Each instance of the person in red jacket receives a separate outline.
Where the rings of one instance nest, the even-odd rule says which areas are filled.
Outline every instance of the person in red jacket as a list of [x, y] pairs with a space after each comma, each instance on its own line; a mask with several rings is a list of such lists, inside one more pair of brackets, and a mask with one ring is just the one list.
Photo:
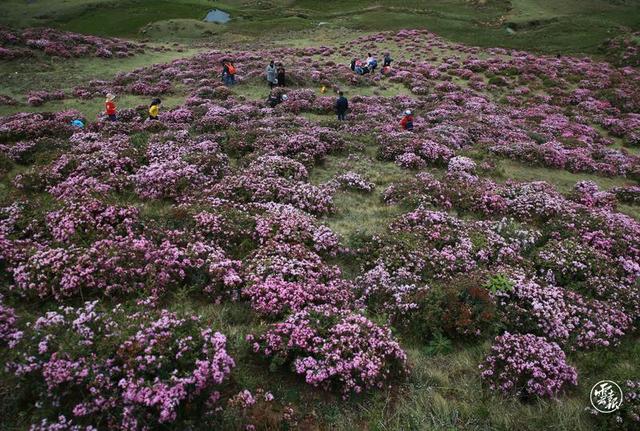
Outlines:
[[411, 111], [410, 110], [406, 110], [400, 124], [403, 129], [409, 131], [413, 130], [413, 115]]
[[107, 116], [110, 121], [115, 121], [117, 120], [116, 113], [116, 106], [114, 102], [115, 97], [112, 93], [108, 93], [106, 97], [105, 105], [106, 113]]

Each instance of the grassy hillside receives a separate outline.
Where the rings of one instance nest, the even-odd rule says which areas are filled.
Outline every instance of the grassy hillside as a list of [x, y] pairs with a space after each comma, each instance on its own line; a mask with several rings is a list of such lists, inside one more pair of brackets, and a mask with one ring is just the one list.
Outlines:
[[[500, 46], [549, 52], [564, 52], [597, 53], [597, 48], [605, 39], [627, 31], [640, 29], [640, 0], [570, 0], [561, 2], [550, 0], [450, 0], [418, 1], [414, 0], [348, 1], [274, 0], [270, 1], [150, 0], [56, 0], [28, 3], [22, 0], [5, 0], [0, 5], [0, 24], [15, 26], [50, 26], [72, 31], [107, 36], [135, 37], [166, 40], [209, 39], [214, 35], [228, 33], [253, 37], [284, 32], [314, 29], [320, 26], [331, 28], [346, 28], [355, 32], [389, 30], [404, 28], [426, 28], [454, 41], [481, 46]], [[228, 11], [232, 16], [232, 20], [227, 26], [201, 22], [206, 11], [214, 7]]]
[[[208, 199], [219, 197], [195, 182], [191, 170], [180, 182], [182, 201], [172, 196], [146, 197], [137, 193], [139, 171], [144, 173], [158, 153], [166, 165], [183, 146], [171, 147], [172, 133], [217, 141], [230, 166], [224, 180], [253, 179], [249, 166], [262, 156], [262, 147], [294, 132], [305, 142], [316, 142], [314, 132], [336, 132], [338, 146], [308, 163], [309, 179], [299, 182], [318, 190], [346, 172], [360, 173], [377, 186], [371, 193], [338, 188], [332, 196], [335, 210], [312, 217], [340, 236], [340, 245], [354, 252], [322, 255], [322, 265], [336, 265], [351, 283], [373, 264], [374, 234], [412, 253], [441, 246], [407, 241], [407, 231], [395, 238], [389, 224], [414, 210], [410, 201], [385, 203], [383, 193], [389, 186], [406, 184], [418, 174], [427, 174], [452, 188], [444, 191], [455, 203], [435, 202], [434, 208], [447, 214], [461, 226], [482, 221], [492, 227], [503, 215], [469, 209], [477, 191], [494, 198], [511, 181], [547, 181], [555, 191], [531, 203], [573, 205], [578, 181], [596, 182], [602, 192], [640, 184], [640, 169], [636, 177], [563, 168], [495, 155], [488, 149], [503, 137], [493, 133], [507, 123], [503, 147], [515, 146], [518, 140], [541, 140], [541, 130], [562, 143], [562, 150], [587, 149], [593, 139], [602, 150], [624, 150], [605, 164], [640, 154], [640, 145], [596, 121], [599, 112], [566, 101], [583, 85], [609, 81], [609, 89], [592, 88], [590, 95], [602, 102], [616, 91], [632, 93], [635, 108], [610, 116], [626, 121], [640, 107], [637, 74], [620, 79], [621, 68], [598, 74], [607, 65], [582, 59], [541, 56], [522, 62], [513, 55], [481, 50], [472, 55], [466, 47], [402, 37], [375, 42], [360, 35], [403, 28], [427, 28], [449, 40], [470, 45], [511, 47], [556, 54], [597, 54], [604, 39], [640, 30], [640, 0], [320, 0], [0, 0], [0, 24], [15, 27], [46, 26], [83, 33], [152, 41], [144, 52], [123, 58], [61, 58], [34, 51], [33, 56], [0, 62], [0, 95], [15, 98], [15, 105], [0, 105], [0, 117], [22, 112], [57, 112], [76, 108], [87, 120], [100, 145], [70, 148], [67, 136], [44, 133], [30, 155], [30, 142], [16, 137], [27, 157], [0, 165], [0, 207], [22, 200], [30, 205], [16, 226], [17, 234], [42, 239], [32, 233], [56, 221], [46, 215], [66, 211], [44, 180], [59, 184], [52, 163], [65, 155], [80, 166], [94, 167], [86, 176], [126, 185], [96, 198], [115, 208], [135, 208], [144, 233], [172, 241], [193, 226], [192, 213], [219, 211]], [[586, 412], [591, 386], [602, 378], [620, 382], [640, 377], [640, 335], [636, 327], [614, 346], [567, 350], [568, 361], [579, 370], [579, 383], [555, 399], [521, 399], [489, 392], [477, 369], [491, 348], [493, 336], [508, 324], [501, 320], [480, 336], [418, 332], [399, 324], [392, 330], [407, 354], [410, 374], [392, 385], [343, 399], [340, 394], [322, 391], [254, 353], [245, 336], [262, 331], [273, 321], [253, 311], [248, 300], [215, 302], [201, 291], [199, 276], [175, 282], [157, 304], [173, 312], [200, 316], [205, 324], [225, 334], [236, 366], [224, 392], [262, 388], [272, 391], [278, 403], [295, 406], [302, 430], [387, 431], [604, 430], [609, 423]], [[396, 124], [407, 105], [417, 113], [415, 136], [422, 141], [450, 144], [460, 132], [472, 131], [484, 140], [455, 148], [455, 155], [473, 158], [479, 167], [478, 184], [492, 184], [484, 190], [470, 185], [468, 198], [460, 184], [448, 179], [446, 165], [434, 161], [415, 169], [404, 169], [394, 158], [381, 156], [387, 137], [416, 152], [411, 141], [385, 125]], [[141, 121], [137, 112], [115, 124], [95, 120], [104, 108], [104, 91], [81, 99], [73, 93], [77, 87], [115, 86], [120, 72], [132, 76], [128, 82], [157, 83], [170, 68], [171, 91], [163, 92], [162, 124]], [[0, 430], [22, 430], [58, 409], [36, 403], [37, 388], [26, 385], [4, 367], [11, 350], [0, 343]], [[106, 310], [120, 303], [129, 316], [147, 306], [145, 290], [112, 297], [96, 291], [64, 299], [18, 296], [5, 269], [0, 280], [0, 308], [5, 294], [23, 324], [60, 305], [78, 306], [86, 299], [100, 298]], [[540, 231], [545, 233], [536, 248], [517, 256], [530, 266], [542, 265], [543, 246], [560, 238], [568, 249], [578, 243], [574, 223], [587, 223], [580, 212], [576, 218], [540, 220], [519, 216], [516, 233]], [[229, 234], [229, 254], [252, 272], [250, 254], [263, 247], [253, 238], [257, 215], [231, 210], [219, 219], [239, 229]], [[391, 51], [399, 72], [407, 71], [406, 79], [353, 78], [345, 63], [367, 52]], [[282, 60], [287, 67], [290, 101], [274, 110], [259, 109], [269, 91], [262, 74], [267, 55]], [[244, 418], [229, 409], [214, 426], [188, 404], [184, 414], [194, 420], [189, 426], [166, 425], [149, 429], [240, 429]], [[353, 106], [347, 123], [337, 122], [329, 104], [325, 110], [321, 85], [343, 89]], [[226, 89], [218, 82], [221, 55], [239, 57], [239, 85]], [[86, 232], [62, 245], [51, 241], [47, 248], [85, 250], [100, 239], [105, 229]], [[126, 92], [124, 83], [116, 101], [120, 112], [148, 104], [153, 94]], [[64, 91], [66, 98], [34, 106], [27, 105], [29, 91]], [[450, 283], [426, 274], [419, 280], [438, 292], [461, 288], [463, 276]], [[211, 7], [227, 10], [234, 19], [225, 26], [201, 21]], [[493, 251], [489, 236], [460, 230], [474, 246]], [[204, 122], [203, 117], [229, 109], [234, 120], [225, 126]], [[209, 169], [214, 151], [199, 159], [194, 149], [183, 162]], [[378, 325], [386, 325], [391, 316], [372, 305], [366, 316]], [[640, 204], [624, 202], [615, 210], [640, 221]], [[477, 56], [482, 67], [462, 78], [463, 60]], [[613, 234], [594, 217], [593, 242]], [[194, 117], [181, 123], [164, 119], [178, 107]], [[97, 355], [106, 357], [118, 345], [104, 336]], [[127, 134], [122, 160], [108, 144]], [[109, 173], [112, 166], [133, 166], [125, 175]], [[439, 302], [419, 316], [427, 318], [443, 308]], [[239, 202], [249, 191], [240, 189], [228, 199]], [[520, 124], [525, 108], [539, 114]], [[582, 211], [587, 215], [609, 210], [595, 206]], [[421, 190], [420, 200], [435, 199], [430, 190]], [[73, 331], [65, 331], [68, 345], [75, 348]], [[582, 280], [563, 289], [587, 289]], [[314, 101], [305, 109], [302, 95]], [[497, 273], [504, 268], [480, 264]], [[514, 130], [530, 132], [524, 136], [509, 134]], [[325, 51], [300, 48], [329, 46]], [[554, 62], [557, 79], [549, 79]], [[312, 78], [311, 70], [318, 70], [322, 78]], [[611, 322], [603, 309], [601, 322]], [[266, 420], [261, 430], [274, 430]], [[297, 148], [288, 156], [303, 157]], [[506, 266], [526, 268], [520, 261]], [[0, 226], [9, 225], [3, 212]], [[26, 119], [9, 126], [22, 127]], [[574, 139], [567, 130], [585, 139]]]

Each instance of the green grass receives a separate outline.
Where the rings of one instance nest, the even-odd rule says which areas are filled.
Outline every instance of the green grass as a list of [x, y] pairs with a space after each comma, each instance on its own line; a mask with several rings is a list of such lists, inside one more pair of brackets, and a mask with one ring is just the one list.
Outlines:
[[[110, 80], [118, 73], [132, 70], [158, 63], [166, 63], [176, 59], [191, 56], [203, 50], [200, 49], [186, 49], [181, 52], [175, 50], [162, 52], [149, 51], [144, 54], [122, 59], [81, 58], [77, 59], [54, 60], [41, 57], [24, 62], [0, 62], [0, 75], [4, 85], [1, 92], [16, 99], [20, 104], [13, 106], [0, 106], [0, 115], [7, 115], [19, 112], [31, 112], [54, 111], [66, 109], [77, 109], [86, 115], [92, 121], [104, 107], [104, 102], [101, 98], [89, 100], [80, 100], [72, 97], [59, 101], [52, 101], [38, 107], [26, 106], [26, 96], [28, 92], [42, 90], [63, 90], [70, 96], [75, 86], [84, 85], [93, 79]], [[149, 103], [149, 97], [124, 95], [116, 101], [121, 109]], [[175, 94], [163, 97], [164, 109], [183, 103], [185, 96], [177, 86]]]
[[[203, 0], [52, 0], [26, 4], [21, 0], [7, 0], [0, 4], [0, 23], [22, 26], [45, 25], [95, 34], [145, 38], [155, 41], [214, 42], [216, 48], [238, 41], [278, 45], [311, 46], [347, 41], [368, 32], [409, 27], [428, 28], [454, 41], [487, 46], [504, 46], [555, 52], [596, 52], [597, 45], [616, 31], [639, 28], [638, 0], [611, 2], [600, 0], [567, 1], [539, 0], [488, 1], [484, 6], [465, 0], [405, 1], [274, 0], [270, 2], [227, 0], [222, 3]], [[161, 305], [176, 311], [196, 313], [229, 338], [229, 351], [238, 363], [232, 378], [240, 387], [251, 389], [264, 388], [272, 391], [278, 400], [294, 403], [298, 411], [308, 415], [305, 429], [356, 430], [549, 430], [566, 431], [599, 429], [586, 412], [589, 389], [595, 381], [606, 378], [619, 381], [640, 375], [640, 339], [628, 337], [621, 347], [569, 355], [569, 361], [580, 369], [580, 385], [557, 400], [524, 403], [489, 393], [480, 381], [477, 366], [489, 350], [489, 340], [466, 344], [454, 344], [451, 352], [430, 355], [426, 348], [403, 339], [413, 372], [397, 386], [345, 400], [306, 385], [300, 377], [284, 370], [268, 371], [268, 364], [250, 352], [244, 336], [262, 330], [267, 323], [257, 318], [244, 303], [215, 304], [187, 287], [175, 292]], [[371, 194], [340, 190], [334, 197], [336, 212], [321, 219], [350, 246], [361, 238], [383, 232], [390, 221], [407, 209], [382, 203], [381, 193], [388, 185], [415, 174], [393, 164], [375, 159], [376, 146], [371, 139], [362, 139], [343, 154], [333, 154], [311, 171], [311, 183], [320, 184], [349, 169], [366, 175], [377, 187]], [[92, 79], [111, 79], [116, 73], [192, 55], [202, 50], [193, 47], [185, 52], [152, 52], [126, 59], [76, 59], [60, 61], [39, 57], [28, 62], [3, 62], [0, 66], [1, 92], [23, 101], [27, 91], [42, 89], [71, 89]], [[571, 191], [578, 180], [593, 180], [604, 190], [633, 183], [621, 177], [610, 178], [531, 166], [504, 159], [498, 165], [496, 180], [547, 181], [564, 193]], [[91, 121], [103, 108], [102, 98], [86, 101], [72, 99], [47, 103], [41, 107], [0, 107], [0, 115], [21, 111], [54, 111], [72, 108], [82, 111]], [[10, 382], [0, 379], [0, 416], [12, 417], [1, 429], [26, 429], [30, 412], [12, 409]], [[143, 219], [171, 220], [171, 209], [165, 201], [141, 202], [135, 195], [116, 197], [140, 208]], [[347, 96], [379, 94], [383, 96], [411, 95], [403, 85], [389, 83], [384, 87], [345, 87]], [[265, 99], [269, 91], [265, 83], [256, 80], [234, 87], [233, 92], [250, 100]], [[228, 25], [202, 23], [203, 12], [213, 6], [230, 11], [234, 20]], [[345, 257], [334, 261], [349, 279], [358, 273], [357, 263]], [[148, 103], [147, 97], [122, 95], [117, 102], [120, 109]], [[163, 98], [163, 110], [181, 104], [185, 96], [178, 87], [176, 94]], [[332, 115], [301, 114], [308, 119], [330, 127], [335, 121]], [[619, 205], [619, 210], [640, 220], [640, 206]], [[8, 180], [0, 183], [0, 202], [12, 199]], [[16, 304], [20, 315], [33, 316], [33, 304]], [[410, 55], [393, 45], [381, 45], [379, 49], [392, 49], [397, 59]], [[503, 17], [517, 32], [509, 36], [499, 18]], [[131, 137], [143, 145], [149, 136], [141, 134]], [[18, 165], [9, 177], [27, 168]], [[435, 56], [449, 55], [436, 49]], [[316, 27], [321, 20], [330, 24]], [[43, 199], [43, 206], [53, 204]]]
[[[568, 0], [561, 2], [550, 0], [495, 0], [479, 1], [457, 0], [435, 0], [427, 2], [414, 0], [349, 1], [275, 0], [269, 2], [229, 0], [215, 3], [205, 0], [50, 0], [27, 4], [22, 0], [7, 0], [0, 4], [0, 24], [15, 26], [45, 25], [73, 31], [109, 36], [148, 38], [152, 40], [179, 40], [190, 39], [217, 40], [219, 35], [232, 34], [261, 39], [267, 34], [272, 39], [281, 39], [290, 32], [311, 31], [311, 35], [326, 34], [327, 27], [340, 35], [343, 27], [358, 32], [393, 30], [404, 28], [426, 28], [454, 41], [481, 46], [500, 46], [547, 52], [579, 53], [598, 54], [598, 47], [606, 39], [624, 32], [640, 29], [640, 0], [611, 1], [603, 0]], [[214, 6], [231, 13], [232, 20], [226, 26], [201, 22], [206, 11]], [[515, 35], [506, 32], [506, 25], [516, 30]], [[329, 24], [324, 28], [317, 27], [320, 21]]]
[[151, 22], [174, 18], [203, 18], [207, 10], [211, 8], [211, 3], [206, 0], [180, 0], [176, 1], [162, 0], [51, 0], [28, 3], [22, 0], [5, 0], [0, 8], [3, 13], [0, 17], [0, 24], [16, 26], [39, 26], [44, 25], [84, 33], [106, 36], [135, 36], [140, 28]]
[[[200, 2], [181, 2], [162, 0], [126, 2], [120, 4], [116, 3], [112, 6], [108, 5], [87, 10], [70, 19], [60, 18], [56, 23], [58, 27], [65, 30], [102, 36], [137, 36], [139, 30], [150, 22], [183, 18], [198, 18], [202, 19], [210, 7]], [[154, 34], [147, 34], [149, 38], [153, 40]]]
[[353, 191], [339, 191], [334, 198], [336, 213], [322, 220], [333, 230], [349, 242], [362, 235], [367, 236], [381, 233], [391, 220], [402, 212], [402, 209], [396, 206], [390, 206], [383, 203], [381, 194], [387, 186], [407, 176], [408, 172], [403, 170], [393, 163], [376, 160], [374, 156], [376, 147], [370, 144], [361, 152], [352, 152], [350, 156], [344, 155], [331, 155], [319, 166], [312, 170], [310, 181], [316, 184], [327, 182], [339, 174], [349, 170], [357, 172], [365, 176], [377, 186], [372, 193], [365, 193]]
[[[83, 113], [86, 119], [93, 121], [97, 118], [98, 114], [104, 111], [104, 104], [105, 100], [102, 98], [97, 98], [86, 100], [68, 99], [57, 101], [52, 101], [38, 107], [24, 106], [0, 106], [0, 115], [7, 115], [18, 112], [56, 112], [71, 109], [75, 109]], [[134, 108], [140, 105], [149, 105], [151, 98], [148, 96], [144, 96], [123, 95], [117, 97], [116, 102], [119, 109], [130, 108]], [[161, 111], [174, 108], [184, 103], [185, 95], [172, 95], [162, 97], [162, 104]]]
[[587, 180], [594, 181], [603, 190], [607, 190], [615, 187], [634, 184], [634, 182], [621, 177], [606, 177], [595, 175], [580, 173], [572, 173], [564, 170], [530, 166], [514, 161], [505, 159], [500, 161], [498, 169], [504, 173], [502, 179], [512, 179], [520, 181], [546, 181], [556, 186], [558, 190], [565, 193], [571, 191], [576, 183], [580, 181]]
[[57, 59], [41, 56], [22, 62], [18, 61], [0, 62], [0, 81], [2, 85], [1, 93], [16, 98], [20, 101], [25, 102], [24, 96], [30, 91], [37, 90], [68, 90], [80, 85], [85, 85], [92, 79], [108, 80], [113, 79], [119, 72], [126, 72], [159, 63], [167, 63], [176, 59], [192, 56], [204, 50], [200, 48], [191, 48], [180, 51], [174, 50], [158, 52], [148, 49], [146, 53], [124, 58], [103, 59], [99, 58]]
[[599, 429], [585, 411], [589, 404], [589, 391], [592, 385], [602, 379], [621, 381], [636, 377], [640, 371], [640, 364], [636, 359], [640, 353], [640, 338], [629, 338], [622, 346], [568, 355], [568, 361], [581, 370], [579, 385], [557, 400], [523, 402], [491, 393], [483, 386], [476, 367], [485, 357], [490, 347], [490, 341], [455, 344], [451, 353], [429, 355], [422, 346], [403, 343], [408, 355], [411, 373], [397, 388], [381, 390], [344, 400], [337, 396], [321, 392], [303, 383], [303, 379], [282, 370], [264, 372], [268, 364], [252, 355], [244, 339], [246, 335], [264, 328], [265, 323], [252, 317], [245, 305], [233, 303], [213, 304], [195, 300], [189, 291], [179, 291], [165, 304], [172, 310], [198, 314], [214, 327], [227, 335], [230, 353], [236, 358], [235, 382], [248, 389], [267, 388], [281, 401], [294, 403], [301, 412], [313, 412], [313, 429], [341, 431], [365, 430], [466, 431], [509, 431], [513, 430], [526, 431], [551, 430], [558, 431], [593, 430]]

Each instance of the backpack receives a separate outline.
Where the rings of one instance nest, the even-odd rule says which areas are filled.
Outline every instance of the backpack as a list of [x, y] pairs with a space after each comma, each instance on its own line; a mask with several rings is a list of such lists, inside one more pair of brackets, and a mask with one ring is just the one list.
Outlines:
[[378, 64], [376, 59], [373, 59], [370, 63], [371, 67], [373, 67], [373, 68], [377, 67]]
[[229, 63], [226, 64], [227, 68], [229, 74], [234, 75], [236, 74], [236, 69], [233, 64]]

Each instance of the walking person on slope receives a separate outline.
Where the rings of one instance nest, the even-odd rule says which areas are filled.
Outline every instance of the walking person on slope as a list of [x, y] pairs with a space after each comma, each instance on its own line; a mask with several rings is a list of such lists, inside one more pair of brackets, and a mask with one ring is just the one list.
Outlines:
[[344, 93], [340, 90], [338, 100], [337, 98], [335, 107], [338, 120], [342, 121], [346, 120], [346, 113], [348, 109], [348, 101], [346, 97], [344, 97]]

